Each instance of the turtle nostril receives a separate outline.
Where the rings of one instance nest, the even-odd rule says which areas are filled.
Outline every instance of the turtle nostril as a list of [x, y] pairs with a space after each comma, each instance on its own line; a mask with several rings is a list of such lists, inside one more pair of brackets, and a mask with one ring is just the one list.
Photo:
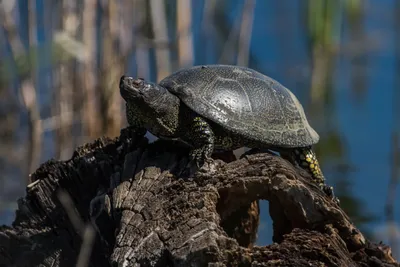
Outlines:
[[120, 79], [119, 86], [121, 87], [124, 83], [125, 77], [127, 76], [123, 75], [122, 75]]

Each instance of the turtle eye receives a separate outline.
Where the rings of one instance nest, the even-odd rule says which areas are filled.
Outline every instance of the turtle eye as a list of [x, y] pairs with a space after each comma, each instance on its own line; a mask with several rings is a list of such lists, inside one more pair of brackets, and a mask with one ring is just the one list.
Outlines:
[[132, 84], [133, 86], [138, 88], [142, 86], [143, 86], [144, 82], [144, 80], [140, 78], [138, 79], [136, 79], [132, 80]]

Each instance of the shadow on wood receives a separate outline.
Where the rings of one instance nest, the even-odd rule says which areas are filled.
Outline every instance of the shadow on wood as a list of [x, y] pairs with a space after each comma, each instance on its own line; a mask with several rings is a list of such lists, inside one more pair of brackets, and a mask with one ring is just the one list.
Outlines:
[[[181, 176], [187, 163], [187, 150], [172, 141], [158, 141], [149, 145], [146, 138], [130, 136], [125, 128], [120, 137], [114, 140], [103, 138], [77, 149], [71, 159], [64, 162], [51, 160], [43, 164], [32, 176], [33, 183], [28, 186], [26, 198], [20, 199], [16, 220], [11, 227], [0, 227], [0, 266], [76, 266], [83, 266], [114, 266], [399, 266], [391, 256], [390, 248], [382, 244], [376, 244], [366, 240], [341, 209], [333, 203], [311, 182], [309, 176], [280, 157], [268, 154], [251, 154], [227, 163], [218, 159], [189, 179]], [[274, 233], [274, 244], [260, 247], [254, 245], [259, 215], [258, 202], [261, 198], [269, 201]], [[97, 235], [90, 240], [90, 229]]]

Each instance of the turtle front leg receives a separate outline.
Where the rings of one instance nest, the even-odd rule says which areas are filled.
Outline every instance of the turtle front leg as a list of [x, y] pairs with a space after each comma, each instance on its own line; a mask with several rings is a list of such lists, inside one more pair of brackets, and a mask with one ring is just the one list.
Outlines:
[[194, 147], [190, 153], [190, 158], [195, 162], [198, 167], [202, 166], [205, 162], [211, 160], [211, 156], [213, 152], [214, 148], [214, 138], [215, 140], [214, 134], [209, 124], [201, 117], [197, 116], [193, 118], [190, 124], [190, 131], [186, 134], [186, 138], [190, 144]]

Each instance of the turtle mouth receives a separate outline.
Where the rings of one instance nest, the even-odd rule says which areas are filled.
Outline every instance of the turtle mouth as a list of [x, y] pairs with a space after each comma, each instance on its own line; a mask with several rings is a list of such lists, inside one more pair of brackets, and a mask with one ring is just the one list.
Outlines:
[[121, 95], [125, 100], [130, 98], [143, 96], [143, 92], [142, 94], [141, 89], [142, 88], [144, 84], [144, 80], [140, 78], [139, 79], [135, 79], [131, 77], [123, 75], [120, 79], [120, 81], [119, 86]]

